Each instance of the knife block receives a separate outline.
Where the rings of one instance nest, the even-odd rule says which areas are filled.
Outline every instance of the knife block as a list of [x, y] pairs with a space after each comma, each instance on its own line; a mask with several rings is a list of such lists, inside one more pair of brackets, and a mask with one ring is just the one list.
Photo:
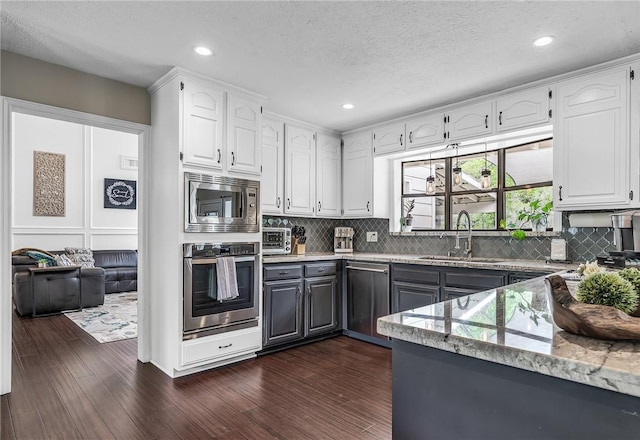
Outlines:
[[300, 244], [297, 238], [292, 238], [292, 254], [299, 255], [305, 255], [305, 244]]

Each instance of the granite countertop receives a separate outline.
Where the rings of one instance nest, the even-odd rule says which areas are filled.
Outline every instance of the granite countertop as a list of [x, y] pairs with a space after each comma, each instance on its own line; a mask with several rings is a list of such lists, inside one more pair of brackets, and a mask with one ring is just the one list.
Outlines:
[[[606, 341], [570, 334], [553, 325], [547, 302], [544, 278], [540, 277], [531, 280], [380, 318], [377, 325], [379, 333], [397, 339], [514, 367], [622, 393], [640, 397], [640, 342], [626, 342]], [[568, 281], [569, 289], [573, 291], [577, 283]]]
[[565, 270], [575, 269], [576, 265], [536, 260], [503, 259], [476, 257], [469, 259], [465, 258], [427, 255], [372, 253], [335, 254], [326, 252], [327, 253], [308, 253], [304, 255], [281, 255], [263, 256], [262, 263], [293, 263], [300, 262], [342, 259], [356, 261], [365, 261], [385, 263], [397, 263], [414, 264], [434, 266], [476, 268], [481, 269], [508, 270], [527, 272], [555, 272]]

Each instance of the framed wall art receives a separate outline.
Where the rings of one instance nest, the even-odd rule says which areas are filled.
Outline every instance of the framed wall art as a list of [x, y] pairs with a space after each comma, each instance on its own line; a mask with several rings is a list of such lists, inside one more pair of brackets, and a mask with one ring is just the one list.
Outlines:
[[34, 158], [33, 173], [34, 177], [33, 188], [33, 216], [54, 216], [65, 217], [65, 155], [61, 154], [46, 152], [34, 151]]
[[104, 181], [104, 208], [125, 209], [136, 209], [137, 196], [136, 181], [128, 180], [105, 178]]

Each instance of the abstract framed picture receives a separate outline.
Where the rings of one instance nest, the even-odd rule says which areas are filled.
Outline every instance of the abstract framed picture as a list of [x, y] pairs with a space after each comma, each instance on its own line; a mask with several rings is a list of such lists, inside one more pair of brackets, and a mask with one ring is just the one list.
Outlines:
[[52, 216], [65, 217], [65, 155], [61, 154], [46, 152], [34, 151], [34, 157], [33, 174], [34, 178], [33, 185], [33, 216]]
[[125, 209], [136, 209], [137, 199], [137, 194], [136, 181], [119, 179], [105, 178], [104, 181], [104, 208]]

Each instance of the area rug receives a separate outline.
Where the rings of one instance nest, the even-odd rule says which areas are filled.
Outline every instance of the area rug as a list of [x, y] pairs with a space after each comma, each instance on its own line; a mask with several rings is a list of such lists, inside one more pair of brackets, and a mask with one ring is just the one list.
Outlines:
[[101, 306], [88, 308], [78, 311], [65, 313], [66, 316], [82, 329], [88, 333], [100, 343], [112, 342], [137, 337], [137, 292], [118, 293], [106, 294], [104, 304]]

